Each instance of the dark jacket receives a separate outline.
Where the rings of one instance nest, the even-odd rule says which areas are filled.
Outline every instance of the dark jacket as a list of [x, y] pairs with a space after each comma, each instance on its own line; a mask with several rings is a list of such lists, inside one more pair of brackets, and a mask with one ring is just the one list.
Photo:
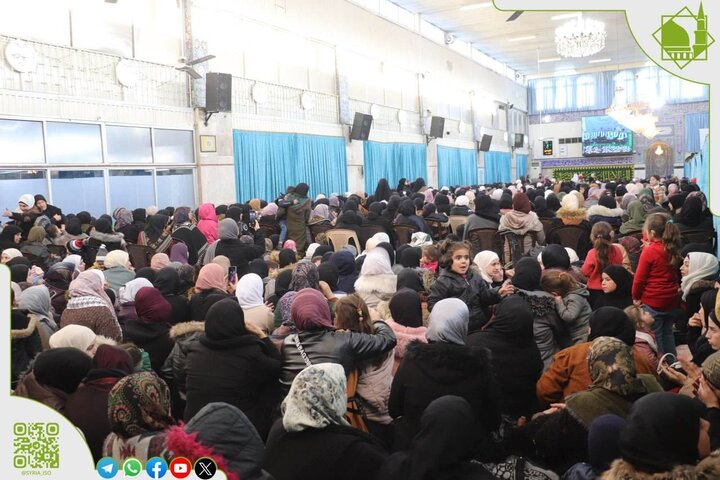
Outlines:
[[570, 335], [568, 329], [559, 317], [556, 308], [554, 299], [552, 295], [543, 291], [529, 291], [516, 288], [516, 293], [527, 302], [533, 312], [534, 318], [533, 326], [535, 342], [540, 352], [544, 365], [545, 370], [552, 363], [553, 355], [559, 351], [571, 345]]
[[[592, 243], [590, 239], [590, 233], [593, 226], [586, 220], [582, 220], [577, 226], [581, 227], [584, 231], [580, 238], [576, 252], [581, 260], [584, 260], [588, 252], [592, 247]], [[555, 218], [552, 222], [546, 238], [546, 244], [561, 244], [560, 239], [557, 233], [556, 229], [567, 226], [563, 221], [562, 218]]]
[[188, 249], [188, 264], [195, 265], [200, 257], [204, 252], [207, 247], [207, 240], [204, 234], [192, 224], [188, 223], [176, 228], [171, 235], [174, 241], [179, 241], [185, 244]]
[[445, 395], [456, 395], [464, 398], [470, 403], [481, 425], [494, 431], [500, 424], [500, 410], [499, 397], [493, 377], [489, 351], [483, 348], [442, 343], [429, 343], [411, 342], [407, 348], [404, 359], [396, 373], [392, 384], [389, 402], [389, 413], [395, 420], [395, 437], [394, 450], [401, 450], [409, 448], [411, 439], [419, 432], [421, 416], [426, 407], [434, 400]]
[[473, 212], [471, 209], [466, 206], [453, 206], [450, 210], [450, 215], [455, 215], [468, 216], [472, 214]]
[[239, 408], [253, 424], [262, 438], [266, 438], [271, 424], [271, 416], [276, 404], [280, 401], [278, 378], [280, 370], [279, 354], [268, 338], [261, 340], [251, 334], [234, 337], [231, 341], [212, 341], [201, 335], [200, 340], [192, 344], [188, 353], [186, 369], [187, 403], [185, 413], [185, 421], [189, 420], [206, 405], [212, 402], [224, 402]]
[[100, 374], [103, 370], [90, 373], [86, 379], [68, 399], [65, 405], [65, 416], [78, 428], [82, 431], [95, 461], [102, 459], [102, 445], [107, 435], [111, 433], [111, 427], [108, 417], [108, 399], [110, 390], [121, 378], [120, 374], [115, 375], [111, 374], [104, 375]]
[[264, 236], [260, 232], [257, 237], [262, 239], [262, 246], [257, 244], [257, 239], [255, 244], [244, 244], [238, 239], [219, 240], [214, 247], [214, 256], [225, 255], [230, 261], [230, 265], [237, 267], [237, 274], [239, 278], [248, 273], [248, 265], [250, 261], [262, 257], [265, 252], [264, 241]]
[[298, 432], [285, 432], [281, 419], [273, 427], [267, 442], [264, 468], [277, 480], [338, 480], [373, 480], [388, 454], [373, 437], [349, 426], [330, 425], [322, 429], [308, 429]]
[[148, 323], [137, 320], [127, 320], [122, 328], [123, 336], [124, 341], [133, 343], [147, 352], [150, 358], [153, 371], [157, 373], [161, 371], [163, 364], [173, 347], [173, 342], [169, 336], [169, 326], [163, 323]]
[[36, 355], [42, 351], [42, 346], [38, 328], [38, 323], [35, 316], [28, 316], [26, 311], [18, 310], [11, 310], [11, 379], [12, 387], [15, 387], [21, 374], [27, 370], [31, 361]]
[[166, 359], [160, 372], [160, 375], [170, 388], [173, 393], [176, 394], [184, 401], [186, 397], [186, 374], [187, 356], [191, 347], [198, 341], [200, 336], [204, 331], [204, 322], [195, 321], [191, 321], [174, 325], [169, 332], [169, 336], [174, 343], [171, 351]]
[[[374, 323], [375, 334], [366, 334], [348, 331], [314, 330], [300, 332], [297, 336], [303, 349], [312, 363], [334, 363], [341, 364], [344, 368], [346, 375], [351, 373], [360, 363], [374, 358], [393, 349], [396, 344], [396, 338], [391, 328], [384, 322], [378, 321]], [[296, 335], [289, 335], [283, 342], [281, 350], [282, 364], [282, 371], [280, 377], [281, 382], [288, 390], [296, 375], [307, 366], [295, 343]]]
[[470, 317], [468, 328], [469, 332], [480, 330], [488, 319], [488, 305], [499, 303], [501, 299], [497, 288], [490, 289], [480, 275], [473, 274], [472, 270], [468, 270], [467, 279], [449, 269], [441, 269], [440, 274], [431, 288], [428, 300], [428, 310], [431, 311], [437, 302], [446, 298], [458, 298], [466, 303], [469, 309]]
[[189, 302], [190, 310], [190, 320], [197, 321], [203, 321], [208, 310], [213, 304], [222, 299], [232, 297], [228, 293], [217, 290], [204, 290], [204, 291], [193, 294]]
[[136, 226], [132, 224], [128, 224], [115, 231], [122, 234], [124, 239], [125, 239], [126, 243], [132, 244], [136, 244], [138, 239], [139, 234], [141, 230]]
[[169, 321], [171, 325], [189, 321], [190, 319], [190, 306], [187, 297], [183, 295], [169, 294], [163, 294], [164, 297], [172, 307], [172, 312]]
[[45, 271], [55, 262], [51, 259], [47, 246], [36, 242], [24, 242], [19, 249], [21, 253], [34, 256], [37, 260], [33, 261], [33, 264], [40, 267]]

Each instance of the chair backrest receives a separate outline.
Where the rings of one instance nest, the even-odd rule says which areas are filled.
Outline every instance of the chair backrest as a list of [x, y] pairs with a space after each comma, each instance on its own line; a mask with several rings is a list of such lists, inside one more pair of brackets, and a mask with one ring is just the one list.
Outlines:
[[550, 219], [542, 218], [544, 219], [540, 219], [541, 223], [542, 223], [545, 236], [547, 239], [551, 228], [553, 220], [554, 219]]
[[128, 244], [127, 249], [131, 263], [135, 270], [149, 266], [152, 257], [155, 253], [154, 249], [148, 246], [133, 244]]
[[56, 256], [60, 258], [64, 258], [67, 254], [66, 246], [62, 245], [47, 245], [47, 248], [50, 254]]
[[314, 224], [309, 226], [310, 231], [313, 241], [315, 241], [316, 237], [321, 233], [326, 232], [334, 227], [330, 226], [332, 225], [322, 224]]
[[477, 228], [468, 231], [466, 237], [471, 245], [471, 259], [478, 253], [485, 250], [495, 251], [501, 257], [501, 243], [499, 238], [497, 229], [489, 228]]
[[342, 247], [350, 243], [350, 240], [353, 240], [355, 247], [360, 251], [361, 247], [360, 242], [355, 231], [348, 229], [339, 229], [336, 228], [325, 231], [325, 234], [333, 247], [335, 252], [340, 251]]
[[378, 233], [385, 233], [385, 229], [381, 225], [369, 224], [365, 224], [358, 227], [358, 235], [360, 238], [363, 245], [359, 246], [364, 250], [365, 248], [365, 242], [374, 235]]
[[574, 225], [566, 225], [564, 226], [553, 229], [553, 233], [556, 234], [560, 244], [564, 247], [570, 248], [577, 252], [578, 252], [578, 246], [581, 238], [586, 234], [586, 230], [581, 227]]
[[697, 243], [701, 244], [706, 243], [714, 243], [714, 234], [706, 230], [688, 230], [681, 232], [681, 239], [683, 246], [691, 243]]
[[393, 225], [393, 230], [395, 233], [397, 239], [397, 243], [396, 248], [404, 244], [408, 244], [411, 242], [412, 234], [419, 231], [418, 227], [407, 225]]
[[642, 241], [642, 237], [643, 235], [642, 230], [636, 230], [638, 231], [633, 231], [625, 233], [623, 236], [628, 236], [637, 238], [637, 239]]
[[455, 233], [458, 226], [467, 222], [469, 216], [457, 215], [450, 215], [448, 218], [448, 222], [451, 233]]
[[510, 268], [510, 264], [514, 265], [520, 258], [527, 255], [538, 246], [537, 236], [537, 232], [531, 231], [523, 235], [516, 234], [510, 231], [505, 231], [497, 234], [502, 237], [503, 245], [502, 251], [499, 255], [502, 263], [506, 268]]

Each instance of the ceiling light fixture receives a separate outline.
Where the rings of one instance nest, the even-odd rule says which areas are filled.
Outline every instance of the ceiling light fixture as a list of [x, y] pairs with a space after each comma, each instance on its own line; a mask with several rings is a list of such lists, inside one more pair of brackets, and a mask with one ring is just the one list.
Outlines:
[[604, 23], [584, 17], [580, 17], [564, 24], [555, 30], [555, 41], [558, 54], [566, 58], [578, 58], [587, 57], [597, 53], [605, 48], [606, 32]]
[[557, 61], [561, 60], [561, 57], [554, 57], [550, 58], [540, 59], [539, 58], [538, 63], [548, 63]]
[[663, 155], [664, 154], [664, 150], [662, 149], [661, 145], [658, 145], [654, 153], [659, 156]]
[[552, 21], [556, 21], [563, 20], [580, 17], [583, 14], [580, 12], [575, 12], [571, 13], [563, 14], [553, 16], [549, 19]]
[[493, 2], [481, 2], [483, 3], [478, 3], [466, 5], [459, 8], [462, 11], [468, 11], [485, 8], [491, 7], [494, 5]]
[[589, 60], [588, 63], [590, 64], [599, 63], [610, 62], [611, 60], [611, 58], [601, 58], [603, 59], [599, 59]]
[[526, 36], [517, 37], [509, 39], [508, 38], [508, 42], [517, 42], [527, 40], [531, 40], [536, 38], [538, 36], [534, 35], [528, 35]]

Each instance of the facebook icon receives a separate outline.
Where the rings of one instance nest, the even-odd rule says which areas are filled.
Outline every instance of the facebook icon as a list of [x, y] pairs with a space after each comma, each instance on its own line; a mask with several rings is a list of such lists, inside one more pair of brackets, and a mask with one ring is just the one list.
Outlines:
[[167, 464], [165, 460], [159, 457], [153, 457], [147, 461], [146, 467], [146, 471], [148, 475], [151, 479], [157, 480], [163, 477], [167, 472]]

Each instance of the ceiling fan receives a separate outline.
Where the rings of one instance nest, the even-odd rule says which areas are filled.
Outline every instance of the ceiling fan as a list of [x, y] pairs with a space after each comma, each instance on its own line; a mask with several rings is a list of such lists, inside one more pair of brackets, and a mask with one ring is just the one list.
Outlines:
[[175, 67], [176, 70], [183, 71], [189, 75], [194, 79], [199, 79], [203, 76], [197, 72], [192, 66], [198, 64], [208, 61], [217, 57], [214, 55], [208, 55], [189, 61], [187, 61], [183, 58], [180, 59], [181, 66]]
[[515, 11], [506, 21], [507, 22], [515, 21], [518, 17], [524, 13], [524, 11], [520, 10], [519, 11]]

